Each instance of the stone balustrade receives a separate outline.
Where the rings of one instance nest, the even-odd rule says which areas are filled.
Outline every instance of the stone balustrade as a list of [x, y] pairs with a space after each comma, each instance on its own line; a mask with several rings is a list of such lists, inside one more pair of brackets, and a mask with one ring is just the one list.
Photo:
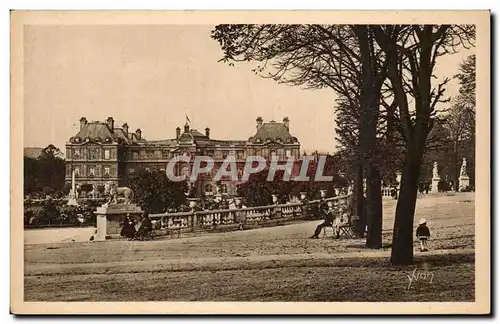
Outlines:
[[[149, 217], [154, 224], [155, 230], [168, 232], [173, 230], [185, 232], [198, 231], [208, 231], [217, 229], [221, 230], [225, 229], [229, 230], [237, 228], [241, 225], [248, 226], [270, 226], [275, 225], [289, 221], [314, 218], [314, 213], [321, 200], [314, 200], [301, 203], [293, 203], [235, 209], [209, 210], [186, 212], [154, 214], [150, 214]], [[350, 195], [341, 196], [323, 199], [327, 202], [332, 202], [335, 208], [340, 205], [348, 205], [348, 200]]]
[[396, 188], [392, 187], [383, 187], [381, 188], [382, 198], [385, 199], [393, 199], [391, 192]]

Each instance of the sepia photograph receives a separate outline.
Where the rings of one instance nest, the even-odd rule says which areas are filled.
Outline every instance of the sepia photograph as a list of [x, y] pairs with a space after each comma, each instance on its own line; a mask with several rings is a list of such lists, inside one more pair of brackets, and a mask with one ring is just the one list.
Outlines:
[[18, 314], [490, 314], [490, 11], [373, 11], [249, 12], [156, 11], [11, 11], [11, 312]]

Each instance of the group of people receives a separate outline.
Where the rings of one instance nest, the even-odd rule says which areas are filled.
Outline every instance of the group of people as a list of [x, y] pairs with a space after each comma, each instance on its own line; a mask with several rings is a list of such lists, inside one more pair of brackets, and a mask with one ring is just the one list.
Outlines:
[[[347, 225], [349, 221], [346, 206], [339, 206], [340, 213], [337, 212], [333, 206], [332, 202], [325, 203], [321, 203], [319, 208], [319, 212], [323, 218], [323, 222], [318, 225], [317, 226], [313, 234], [310, 238], [313, 239], [318, 239], [321, 232], [325, 227], [333, 227], [334, 231], [334, 237], [338, 239], [340, 237], [340, 233], [341, 227]], [[416, 236], [420, 244], [420, 250], [423, 252], [428, 251], [427, 242], [430, 237], [430, 230], [425, 219], [419, 219], [419, 224], [416, 230]], [[338, 216], [335, 217], [336, 212]]]
[[147, 213], [144, 213], [142, 217], [140, 225], [138, 229], [136, 229], [136, 221], [129, 216], [131, 215], [127, 215], [123, 223], [123, 226], [120, 235], [130, 240], [143, 240], [146, 238], [151, 237], [152, 232], [153, 228], [152, 223]]
[[[332, 227], [334, 231], [334, 237], [339, 239], [341, 227], [348, 224], [348, 220], [347, 207], [343, 206], [339, 207], [340, 212], [336, 211], [334, 207], [332, 202], [325, 203], [324, 202], [320, 204], [319, 211], [320, 214], [323, 218], [323, 222], [317, 226], [313, 235], [309, 238], [314, 239], [318, 239], [321, 232], [325, 227]], [[336, 217], [335, 213], [338, 213], [337, 217]]]
[[429, 182], [427, 181], [420, 181], [418, 185], [418, 190], [420, 194], [423, 194], [425, 192], [427, 195], [430, 190], [430, 186], [431, 186]]

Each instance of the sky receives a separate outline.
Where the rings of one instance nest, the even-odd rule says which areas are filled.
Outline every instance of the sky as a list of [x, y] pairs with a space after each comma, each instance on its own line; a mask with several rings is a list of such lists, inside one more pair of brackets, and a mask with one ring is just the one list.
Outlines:
[[[299, 139], [303, 151], [335, 152], [334, 115], [335, 94], [331, 89], [305, 90], [258, 77], [251, 71], [253, 63], [229, 65], [218, 61], [222, 55], [219, 44], [209, 36], [213, 26], [201, 25], [91, 25], [83, 26], [31, 25], [24, 29], [24, 147], [44, 147], [52, 143], [63, 151], [66, 142], [78, 132], [80, 118], [103, 121], [111, 115], [118, 127], [127, 121], [131, 132], [140, 127], [144, 138], [151, 140], [175, 138], [175, 127], [183, 127], [186, 114], [191, 121], [191, 127], [202, 131], [208, 126], [211, 130], [211, 138], [245, 140], [254, 135], [256, 128], [256, 118], [260, 116], [267, 122], [271, 120], [281, 122], [284, 117], [290, 117], [290, 133]], [[439, 59], [436, 74], [439, 79], [456, 74], [460, 63], [471, 51], [462, 52]], [[447, 96], [454, 96], [458, 90], [458, 84], [454, 80], [447, 88]]]

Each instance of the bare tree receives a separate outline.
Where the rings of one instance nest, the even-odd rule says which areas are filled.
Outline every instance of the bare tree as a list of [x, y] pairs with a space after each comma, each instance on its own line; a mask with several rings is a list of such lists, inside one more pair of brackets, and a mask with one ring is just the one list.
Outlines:
[[[374, 248], [381, 248], [382, 209], [380, 173], [376, 157], [377, 147], [377, 128], [380, 108], [381, 88], [385, 79], [386, 64], [383, 53], [376, 44], [371, 27], [364, 25], [218, 25], [212, 32], [212, 37], [220, 42], [224, 55], [221, 60], [226, 62], [255, 61], [262, 63], [253, 71], [263, 77], [270, 78], [282, 83], [314, 89], [331, 88], [343, 97], [350, 104], [343, 107], [359, 107], [359, 116], [357, 128], [359, 139], [359, 165], [354, 168], [366, 171], [369, 233], [367, 239], [367, 247]], [[362, 200], [361, 177], [357, 176], [355, 186], [358, 214], [362, 214]]]
[[[374, 26], [377, 42], [386, 54], [388, 62], [388, 75], [398, 107], [399, 116], [405, 147], [404, 161], [401, 188], [396, 210], [391, 258], [392, 264], [411, 264], [413, 260], [413, 222], [421, 164], [426, 145], [427, 136], [432, 128], [436, 111], [436, 105], [441, 102], [448, 101], [444, 98], [445, 86], [450, 79], [444, 79], [434, 87], [432, 83], [437, 58], [457, 51], [462, 46], [473, 46], [475, 35], [475, 26], [431, 25], [414, 25], [410, 26]], [[409, 105], [409, 97], [414, 98], [414, 108]]]

